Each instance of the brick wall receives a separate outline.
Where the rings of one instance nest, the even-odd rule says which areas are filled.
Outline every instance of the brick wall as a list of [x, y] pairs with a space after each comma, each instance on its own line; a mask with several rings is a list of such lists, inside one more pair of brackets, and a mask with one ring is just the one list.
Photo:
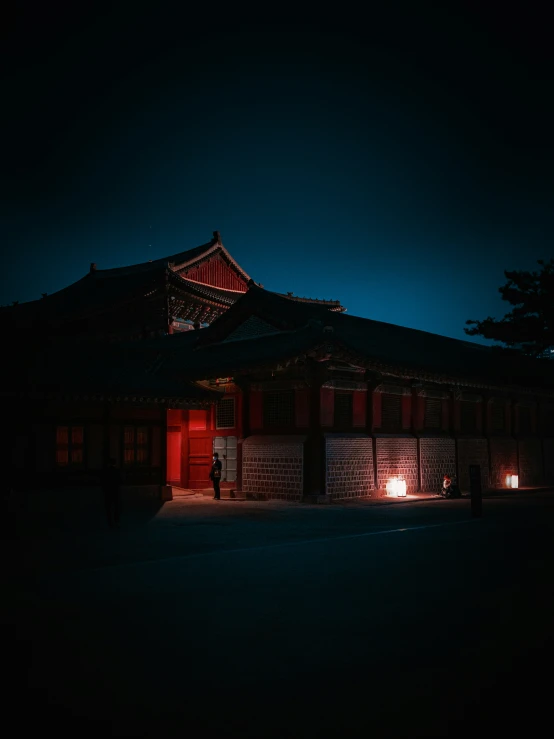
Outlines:
[[462, 438], [457, 440], [458, 448], [458, 480], [461, 490], [467, 492], [470, 490], [469, 469], [469, 465], [479, 465], [481, 473], [481, 484], [484, 491], [490, 486], [489, 477], [489, 466], [488, 443], [486, 438]]
[[519, 486], [529, 486], [540, 485], [543, 481], [543, 471], [541, 443], [540, 439], [529, 438], [518, 440], [519, 452]]
[[545, 484], [554, 484], [554, 438], [545, 438], [543, 441], [544, 467]]
[[417, 439], [410, 437], [406, 438], [376, 438], [377, 469], [377, 485], [380, 490], [384, 490], [388, 479], [395, 476], [400, 476], [406, 480], [408, 493], [418, 492], [418, 484]]
[[276, 499], [299, 500], [303, 493], [303, 453], [305, 437], [301, 436], [252, 436], [244, 439], [242, 454], [242, 490], [246, 495], [263, 499]]
[[491, 465], [491, 487], [498, 488], [506, 487], [506, 475], [518, 472], [517, 449], [517, 443], [515, 439], [509, 437], [503, 438], [498, 437], [490, 439]]
[[421, 487], [422, 491], [429, 492], [437, 492], [441, 489], [443, 478], [445, 474], [451, 475], [455, 474], [455, 443], [454, 439], [448, 438], [420, 438], [420, 455]]
[[327, 434], [325, 440], [326, 468], [326, 494], [332, 499], [339, 499], [366, 496], [374, 489], [374, 480], [372, 438], [364, 435], [336, 434]]

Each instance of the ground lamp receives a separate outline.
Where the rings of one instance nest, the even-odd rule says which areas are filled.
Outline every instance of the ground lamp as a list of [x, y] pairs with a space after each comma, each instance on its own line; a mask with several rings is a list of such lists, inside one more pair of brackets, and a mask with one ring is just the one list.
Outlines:
[[518, 475], [510, 474], [512, 475], [507, 475], [506, 479], [506, 483], [507, 487], [512, 488], [518, 488], [519, 482], [519, 477]]
[[406, 497], [406, 481], [398, 477], [392, 477], [386, 484], [386, 491], [388, 496], [395, 497]]

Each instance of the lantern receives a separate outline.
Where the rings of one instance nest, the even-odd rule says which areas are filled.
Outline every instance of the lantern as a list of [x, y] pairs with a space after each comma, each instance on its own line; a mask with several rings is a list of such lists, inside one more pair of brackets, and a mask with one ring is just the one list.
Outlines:
[[400, 478], [394, 477], [387, 482], [386, 487], [386, 491], [388, 496], [395, 497], [406, 497], [406, 481]]

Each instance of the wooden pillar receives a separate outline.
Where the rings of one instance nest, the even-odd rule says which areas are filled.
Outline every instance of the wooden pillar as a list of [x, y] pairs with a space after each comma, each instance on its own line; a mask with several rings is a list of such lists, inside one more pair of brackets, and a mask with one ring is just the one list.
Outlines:
[[410, 431], [412, 427], [412, 402], [411, 393], [408, 395], [403, 393], [401, 397], [401, 415], [402, 431]]
[[167, 486], [167, 409], [163, 407], [160, 411], [160, 486]]
[[304, 450], [304, 496], [315, 501], [320, 496], [325, 495], [325, 460], [324, 437], [321, 426], [321, 402], [323, 378], [321, 368], [314, 363], [310, 368], [309, 376], [310, 396], [309, 401], [310, 405], [309, 412], [309, 428]]
[[235, 383], [240, 391], [240, 396], [237, 396], [238, 417], [239, 421], [237, 430], [238, 434], [237, 441], [237, 463], [236, 492], [242, 492], [243, 460], [243, 448], [244, 440], [251, 434], [250, 415], [250, 383], [244, 380], [239, 380], [235, 379]]
[[530, 413], [530, 430], [532, 435], [536, 435], [538, 432], [538, 422], [537, 424], [538, 416], [538, 405], [536, 401], [532, 407], [531, 406]]
[[190, 453], [189, 430], [189, 411], [184, 409], [181, 412], [181, 487], [187, 489], [189, 485], [189, 459]]
[[453, 428], [455, 433], [458, 434], [461, 432], [461, 393], [453, 392], [452, 406]]
[[103, 468], [107, 466], [110, 458], [110, 406], [107, 400], [104, 404], [103, 413], [103, 420], [102, 425], [103, 429], [102, 446], [102, 464]]
[[476, 431], [478, 435], [482, 435], [483, 431], [483, 412], [484, 400], [482, 400], [477, 402], [476, 417]]
[[366, 433], [371, 436], [373, 429], [373, 396], [374, 384], [369, 382], [366, 395]]
[[263, 390], [255, 390], [250, 387], [248, 391], [248, 400], [247, 404], [248, 412], [247, 427], [249, 431], [249, 435], [258, 431], [263, 430]]
[[250, 388], [248, 383], [240, 384], [240, 388], [242, 393], [242, 405], [241, 434], [240, 432], [241, 437], [246, 438], [251, 435], [250, 413], [251, 415]]
[[483, 434], [490, 438], [492, 431], [492, 398], [490, 394], [483, 394]]
[[441, 398], [441, 427], [442, 431], [447, 433], [451, 433], [452, 429], [451, 406], [451, 402], [449, 398]]
[[[506, 417], [505, 415], [506, 420], [505, 425], [507, 434], [514, 437], [516, 433], [519, 434], [519, 410], [516, 397], [512, 400], [507, 400], [505, 409]], [[518, 448], [519, 450], [519, 443]]]
[[374, 431], [381, 428], [382, 418], [382, 394], [376, 390], [373, 390], [372, 394], [372, 430]]
[[424, 421], [425, 398], [421, 387], [416, 387], [412, 389], [412, 402], [411, 425], [411, 431], [415, 434], [423, 429]]
[[373, 433], [375, 427], [374, 408], [374, 403], [375, 389], [381, 382], [381, 378], [375, 376], [375, 375], [368, 373], [366, 377], [368, 383], [366, 396], [366, 433], [372, 437], [373, 478], [374, 484], [374, 490], [377, 490], [377, 458], [376, 439]]

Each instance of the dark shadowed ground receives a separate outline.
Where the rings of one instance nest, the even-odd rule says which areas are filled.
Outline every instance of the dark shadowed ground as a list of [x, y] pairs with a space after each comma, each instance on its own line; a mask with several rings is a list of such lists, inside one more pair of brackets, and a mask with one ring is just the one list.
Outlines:
[[327, 507], [189, 499], [160, 506], [148, 499], [128, 508], [121, 531], [105, 531], [99, 508], [81, 516], [67, 507], [65, 516], [49, 512], [48, 536], [41, 536], [31, 507], [6, 529], [11, 533], [4, 541], [7, 656], [4, 666], [14, 689], [5, 695], [18, 728], [74, 736], [381, 736], [457, 736], [513, 730], [537, 733], [550, 710], [554, 569], [553, 536], [554, 494], [542, 493], [509, 495], [485, 501], [483, 520], [470, 519], [469, 501], [440, 501], [374, 506], [358, 503]]

